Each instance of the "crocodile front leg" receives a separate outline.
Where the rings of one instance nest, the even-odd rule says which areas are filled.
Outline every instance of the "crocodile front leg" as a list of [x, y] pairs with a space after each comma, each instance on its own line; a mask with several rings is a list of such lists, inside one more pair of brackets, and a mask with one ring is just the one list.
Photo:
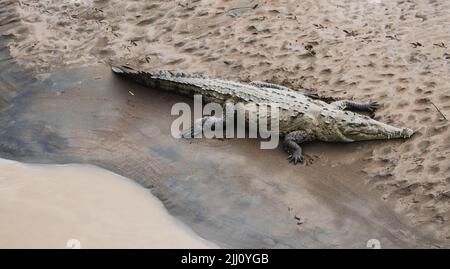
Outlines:
[[213, 116], [207, 116], [202, 118], [201, 118], [194, 121], [193, 126], [181, 132], [181, 138], [200, 138], [202, 133], [204, 129], [209, 130], [214, 130], [218, 124], [222, 124], [223, 127], [224, 119], [225, 118]]
[[378, 103], [374, 101], [370, 101], [366, 103], [360, 102], [356, 102], [349, 100], [341, 100], [332, 103], [329, 105], [335, 106], [336, 110], [337, 109], [345, 110], [343, 109], [355, 110], [373, 112], [379, 107]]
[[289, 162], [294, 164], [295, 165], [298, 163], [302, 163], [304, 162], [304, 158], [302, 149], [299, 144], [300, 144], [307, 141], [311, 141], [311, 139], [308, 134], [304, 131], [295, 131], [290, 133], [285, 136], [283, 144], [285, 151], [289, 154], [288, 158]]

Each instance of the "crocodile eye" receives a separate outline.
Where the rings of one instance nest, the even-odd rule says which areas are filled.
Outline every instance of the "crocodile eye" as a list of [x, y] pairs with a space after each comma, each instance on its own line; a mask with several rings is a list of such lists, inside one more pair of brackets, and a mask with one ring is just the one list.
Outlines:
[[290, 116], [292, 117], [290, 118], [300, 117], [304, 115], [304, 113], [302, 112], [293, 112]]

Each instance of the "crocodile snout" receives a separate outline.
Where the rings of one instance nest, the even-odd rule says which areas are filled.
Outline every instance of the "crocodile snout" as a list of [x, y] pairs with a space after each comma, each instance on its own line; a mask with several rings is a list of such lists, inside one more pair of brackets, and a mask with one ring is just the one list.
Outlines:
[[403, 138], [407, 138], [411, 137], [414, 133], [415, 132], [411, 129], [407, 128], [403, 128], [402, 133], [403, 134], [401, 134]]
[[121, 68], [116, 66], [112, 66], [111, 68], [114, 73], [119, 73], [117, 74], [124, 73], [124, 72]]

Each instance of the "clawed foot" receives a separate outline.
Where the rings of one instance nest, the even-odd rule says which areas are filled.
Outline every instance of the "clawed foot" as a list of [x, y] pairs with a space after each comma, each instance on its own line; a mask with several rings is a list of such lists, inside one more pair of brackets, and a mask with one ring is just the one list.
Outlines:
[[301, 151], [297, 151], [289, 155], [287, 159], [288, 159], [289, 163], [291, 163], [295, 165], [298, 163], [303, 164], [304, 160], [304, 157], [302, 152]]
[[184, 138], [186, 139], [195, 137], [194, 136], [194, 129], [192, 126], [191, 128], [184, 130], [180, 133], [180, 138]]
[[192, 127], [182, 131], [180, 135], [181, 138], [185, 138], [186, 139], [190, 138], [194, 138], [199, 135], [202, 134], [203, 130], [203, 122], [201, 119], [195, 121]]
[[379, 104], [375, 101], [369, 101], [367, 105], [368, 105], [367, 111], [368, 110], [369, 112], [373, 112], [379, 108]]
[[217, 126], [217, 124], [223, 124], [223, 118], [219, 117], [211, 116], [208, 116], [195, 120], [192, 127], [188, 129], [181, 132], [180, 135], [181, 138], [200, 138], [203, 132], [203, 130], [208, 131], [214, 131]]

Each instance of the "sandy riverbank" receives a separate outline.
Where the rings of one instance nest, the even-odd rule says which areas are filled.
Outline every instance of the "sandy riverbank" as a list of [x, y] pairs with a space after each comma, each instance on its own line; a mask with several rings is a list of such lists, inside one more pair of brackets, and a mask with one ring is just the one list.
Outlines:
[[280, 83], [294, 87], [304, 87], [324, 96], [377, 101], [383, 105], [376, 114], [376, 119], [398, 126], [408, 126], [417, 132], [411, 140], [388, 143], [367, 143], [351, 153], [343, 147], [331, 155], [326, 152], [308, 157], [316, 162], [334, 167], [363, 161], [354, 168], [363, 175], [345, 179], [349, 182], [361, 182], [384, 203], [415, 227], [446, 243], [450, 241], [450, 163], [447, 157], [450, 152], [450, 132], [448, 120], [450, 116], [450, 81], [448, 77], [450, 62], [450, 3], [444, 0], [432, 1], [396, 1], [374, 0], [342, 1], [333, 0], [307, 1], [110, 1], [27, 1], [20, 2], [4, 14], [20, 14], [15, 27], [7, 32], [16, 40], [9, 45], [11, 54], [21, 65], [41, 75], [67, 65], [90, 65], [100, 63], [127, 62], [142, 68], [206, 72], [211, 76], [244, 81], [263, 80]]

